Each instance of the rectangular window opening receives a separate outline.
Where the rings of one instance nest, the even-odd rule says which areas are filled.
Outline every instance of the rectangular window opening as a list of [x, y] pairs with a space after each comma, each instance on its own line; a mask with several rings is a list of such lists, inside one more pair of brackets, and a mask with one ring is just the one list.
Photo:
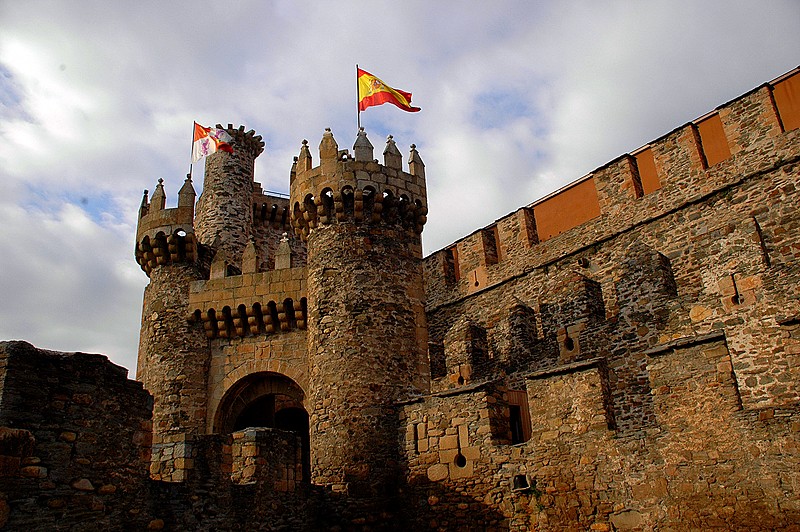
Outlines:
[[460, 277], [460, 272], [457, 246], [454, 245], [444, 250], [444, 271], [445, 279], [448, 284], [453, 284], [459, 281]]
[[496, 224], [481, 231], [486, 266], [496, 264], [500, 261], [499, 232]]
[[529, 410], [527, 392], [521, 391], [510, 390], [507, 392], [509, 408], [509, 424], [511, 440], [511, 444], [516, 444], [523, 443], [529, 440], [531, 436], [530, 414]]
[[525, 440], [523, 430], [521, 408], [519, 405], [510, 405], [509, 409], [510, 413], [511, 444], [523, 443]]
[[524, 240], [527, 247], [531, 247], [539, 243], [539, 241], [533, 209], [525, 206], [521, 211], [522, 215], [522, 221], [521, 219]]

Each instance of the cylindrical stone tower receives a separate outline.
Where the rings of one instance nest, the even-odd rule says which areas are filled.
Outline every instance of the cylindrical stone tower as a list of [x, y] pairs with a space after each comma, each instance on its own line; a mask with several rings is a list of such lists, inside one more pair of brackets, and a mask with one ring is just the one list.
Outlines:
[[198, 240], [201, 244], [212, 246], [216, 241], [217, 253], [222, 251], [229, 263], [241, 266], [242, 254], [251, 237], [252, 225], [254, 166], [255, 159], [262, 153], [264, 146], [261, 136], [256, 135], [253, 130], [245, 132], [244, 127], [234, 128], [230, 123], [226, 131], [232, 138], [233, 153], [219, 151], [206, 159], [203, 190], [198, 200], [195, 227]]
[[137, 378], [154, 397], [153, 418], [153, 450], [151, 472], [154, 478], [166, 480], [182, 480], [181, 462], [174, 460], [174, 448], [197, 434], [203, 433], [206, 419], [206, 378], [210, 354], [207, 340], [201, 327], [187, 323], [190, 283], [205, 277], [198, 263], [197, 243], [192, 225], [194, 210], [195, 192], [188, 178], [180, 191], [177, 208], [166, 209], [164, 188], [160, 180], [149, 203], [146, 193], [141, 207], [137, 233], [136, 259], [151, 281], [145, 289], [137, 368]]
[[208, 379], [211, 352], [208, 339], [200, 324], [190, 320], [189, 297], [192, 281], [208, 279], [208, 257], [201, 252], [210, 249], [223, 256], [228, 264], [241, 266], [242, 254], [251, 237], [254, 160], [263, 151], [264, 143], [252, 130], [245, 133], [243, 125], [236, 129], [229, 125], [226, 131], [231, 135], [233, 153], [219, 152], [207, 157], [203, 192], [198, 202], [196, 219], [194, 207], [195, 192], [188, 178], [178, 195], [178, 207], [166, 209], [164, 189], [160, 181], [150, 201], [145, 197], [142, 203], [137, 233], [136, 259], [150, 278], [144, 297], [137, 375], [154, 397], [152, 462], [151, 473], [154, 478], [171, 481], [183, 481], [190, 466], [192, 437], [205, 433], [207, 425]]
[[413, 145], [408, 173], [401, 170], [401, 156], [390, 136], [384, 153], [385, 165], [373, 160], [372, 148], [362, 129], [354, 147], [355, 159], [345, 151], [340, 152], [330, 130], [326, 130], [320, 145], [320, 166], [313, 168], [306, 140], [293, 170], [291, 186], [292, 222], [307, 243], [308, 296], [309, 308], [308, 337], [312, 481], [357, 498], [377, 501], [364, 507], [378, 508], [396, 494], [399, 475], [398, 423], [398, 402], [423, 392], [429, 383], [420, 236], [427, 214], [424, 167]]

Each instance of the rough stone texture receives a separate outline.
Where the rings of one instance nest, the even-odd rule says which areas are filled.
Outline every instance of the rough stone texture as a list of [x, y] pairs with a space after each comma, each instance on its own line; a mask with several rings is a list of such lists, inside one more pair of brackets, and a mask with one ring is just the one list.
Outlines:
[[258, 271], [265, 271], [279, 268], [277, 261], [282, 240], [284, 239], [284, 234], [289, 246], [291, 255], [291, 267], [305, 266], [306, 248], [302, 241], [292, 231], [288, 198], [272, 196], [263, 192], [258, 183], [254, 183], [255, 189], [253, 193], [253, 214], [252, 239], [255, 244], [258, 255]]
[[301, 447], [300, 438], [293, 433], [272, 429], [250, 429], [233, 434], [231, 476], [233, 482], [239, 484], [249, 484], [261, 481], [265, 487], [271, 486], [276, 492], [294, 492], [302, 487]]
[[[316, 167], [305, 140], [290, 172], [290, 199], [266, 196], [251, 175], [261, 144], [253, 132], [227, 128], [243, 148], [238, 154], [215, 153], [207, 160], [207, 184], [192, 222], [190, 181], [179, 191], [178, 208], [166, 209], [163, 183], [142, 203], [135, 254], [150, 279], [144, 300], [138, 376], [154, 396], [152, 446], [140, 389], [114, 372], [103, 358], [34, 352], [23, 366], [14, 356], [0, 356], [0, 482], [0, 521], [30, 528], [49, 527], [58, 514], [73, 528], [372, 530], [800, 530], [800, 211], [797, 185], [800, 174], [800, 132], [772, 88], [800, 92], [800, 75], [795, 71], [723, 105], [706, 118], [675, 129], [634, 154], [625, 154], [562, 190], [526, 206], [423, 260], [419, 238], [427, 219], [425, 166], [412, 145], [407, 173], [394, 140], [389, 136], [381, 165], [361, 130], [352, 157], [325, 131]], [[96, 408], [108, 391], [110, 404], [132, 404], [131, 412]], [[115, 374], [115, 385], [94, 384], [93, 374]], [[114, 447], [110, 433], [132, 439]], [[53, 359], [72, 363], [40, 371]], [[79, 445], [99, 442], [91, 457]]]
[[145, 291], [137, 377], [155, 397], [153, 417], [154, 477], [168, 479], [173, 471], [160, 468], [157, 464], [163, 457], [161, 445], [171, 446], [174, 442], [205, 431], [207, 402], [207, 382], [210, 354], [207, 341], [199, 323], [188, 324], [186, 310], [189, 303], [189, 286], [202, 275], [196, 264], [179, 263], [157, 267], [150, 273], [151, 281]]
[[[148, 511], [150, 501], [140, 495], [147, 490], [147, 465], [149, 461], [152, 400], [141, 384], [127, 379], [127, 370], [110, 363], [105, 356], [80, 353], [62, 353], [38, 350], [24, 342], [0, 342], [0, 379], [4, 383], [0, 396], [0, 497], [6, 504], [6, 525], [8, 529], [53, 530], [77, 525], [83, 529], [119, 529], [123, 522], [142, 529], [147, 521], [138, 516]], [[103, 490], [100, 486], [114, 486]]]
[[[419, 213], [414, 203], [425, 204], [424, 190], [408, 198], [403, 190], [413, 190], [418, 177], [375, 164], [340, 158], [331, 134], [327, 131], [320, 146], [321, 160], [319, 168], [298, 172], [292, 184], [292, 199], [298, 207], [307, 197], [324, 198], [326, 188], [332, 191], [334, 216], [322, 214], [319, 225], [302, 229], [308, 243], [308, 297], [310, 304], [308, 342], [312, 482], [362, 502], [362, 507], [348, 514], [350, 521], [370, 518], [379, 513], [389, 515], [400, 488], [396, 434], [398, 423], [396, 403], [425, 391], [418, 385], [428, 381], [420, 238], [415, 225]], [[376, 197], [384, 187], [392, 194], [383, 198], [381, 217], [364, 217], [363, 201], [346, 199], [371, 186]], [[389, 184], [382, 182], [389, 173]], [[371, 207], [375, 214], [376, 201]]]
[[245, 132], [243, 125], [236, 129], [230, 124], [226, 130], [233, 139], [231, 143], [233, 154], [221, 151], [206, 159], [203, 191], [197, 202], [197, 212], [195, 223], [198, 241], [202, 244], [213, 246], [223, 253], [237, 267], [241, 265], [241, 256], [244, 249], [251, 239], [254, 207], [253, 200], [254, 186], [253, 182], [254, 160], [263, 151], [264, 143], [252, 130]]

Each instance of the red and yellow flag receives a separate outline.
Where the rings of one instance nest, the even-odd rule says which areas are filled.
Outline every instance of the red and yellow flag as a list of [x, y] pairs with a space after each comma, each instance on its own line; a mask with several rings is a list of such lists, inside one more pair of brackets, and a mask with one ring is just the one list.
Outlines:
[[223, 129], [209, 127], [205, 127], [195, 122], [194, 127], [192, 158], [193, 163], [204, 157], [209, 155], [217, 151], [225, 151], [233, 154], [233, 150], [229, 143], [234, 139]]
[[421, 110], [420, 108], [411, 106], [411, 93], [390, 87], [377, 77], [359, 68], [357, 69], [358, 83], [358, 95], [359, 111], [362, 111], [371, 106], [375, 106], [387, 103], [391, 103], [403, 110], [410, 112], [417, 112]]

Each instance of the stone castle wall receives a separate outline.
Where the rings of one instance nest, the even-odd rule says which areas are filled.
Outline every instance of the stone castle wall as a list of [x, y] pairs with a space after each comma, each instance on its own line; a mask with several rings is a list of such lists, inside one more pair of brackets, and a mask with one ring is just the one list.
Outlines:
[[139, 382], [128, 380], [126, 369], [111, 364], [105, 356], [80, 353], [70, 354], [38, 350], [24, 342], [1, 342], [0, 347], [0, 481], [0, 526], [10, 530], [53, 530], [78, 526], [100, 529], [120, 529], [123, 522], [140, 529], [147, 527], [150, 501], [141, 495], [147, 492], [151, 429], [152, 399]]
[[366, 519], [377, 514], [392, 515], [396, 510], [390, 501], [396, 497], [401, 485], [397, 459], [396, 427], [398, 423], [397, 402], [422, 392], [420, 375], [427, 377], [427, 367], [420, 367], [427, 347], [424, 324], [424, 303], [420, 249], [421, 215], [426, 201], [422, 175], [401, 172], [398, 152], [391, 138], [384, 155], [385, 165], [368, 160], [341, 155], [331, 133], [327, 130], [320, 145], [320, 165], [312, 169], [310, 158], [301, 156], [291, 187], [292, 202], [296, 207], [293, 220], [307, 242], [308, 297], [310, 302], [308, 344], [311, 453], [311, 482], [328, 487], [335, 493], [359, 500], [361, 507], [344, 513], [352, 519]]
[[175, 209], [166, 209], [162, 183], [142, 204], [135, 257], [151, 281], [145, 293], [138, 376], [154, 397], [152, 415], [146, 393], [98, 355], [42, 353], [25, 344], [5, 344], [0, 352], [0, 467], [0, 517], [15, 526], [224, 530], [243, 529], [458, 529], [515, 530], [798, 529], [800, 472], [800, 218], [797, 183], [800, 176], [800, 74], [795, 70], [636, 150], [423, 259], [420, 236], [427, 217], [424, 165], [412, 144], [407, 173], [391, 136], [379, 164], [363, 130], [352, 150], [339, 150], [330, 130], [324, 133], [316, 168], [305, 140], [290, 174], [290, 199], [268, 196], [253, 179], [253, 161], [264, 147], [255, 133], [228, 127], [242, 152], [208, 157], [206, 186], [192, 221], [194, 192], [187, 178]]
[[[667, 526], [705, 529], [786, 528], [797, 520], [798, 377], [796, 367], [798, 351], [794, 330], [800, 308], [798, 183], [800, 129], [784, 130], [770, 87], [764, 86], [720, 108], [712, 116], [729, 149], [709, 160], [704, 153], [703, 130], [691, 123], [648, 145], [660, 180], [642, 195], [634, 156], [625, 156], [583, 178], [597, 190], [598, 215], [557, 235], [539, 236], [537, 208], [554, 198], [535, 203], [425, 259], [428, 312], [434, 397], [406, 408], [407, 419], [418, 428], [400, 427], [412, 478], [418, 479], [418, 501], [430, 496], [418, 513], [438, 526], [481, 514], [484, 527], [496, 521], [513, 529], [577, 527], [601, 530]], [[530, 432], [520, 444], [492, 428], [492, 406], [500, 404], [508, 420], [513, 410], [530, 411]], [[454, 437], [474, 458], [454, 462]], [[459, 409], [461, 398], [480, 405], [470, 411]], [[512, 489], [517, 476], [529, 484], [527, 491]], [[428, 436], [412, 446], [414, 430]], [[782, 449], [791, 449], [785, 459], [778, 457]]]
[[307, 307], [307, 276], [305, 268], [298, 267], [197, 281], [191, 284], [187, 316], [197, 316], [197, 321], [202, 322], [206, 337], [210, 339], [211, 349], [207, 394], [208, 400], [207, 433], [218, 432], [225, 415], [225, 394], [238, 382], [252, 374], [271, 373], [283, 375], [293, 380], [304, 390], [308, 390], [308, 367], [306, 351]]

